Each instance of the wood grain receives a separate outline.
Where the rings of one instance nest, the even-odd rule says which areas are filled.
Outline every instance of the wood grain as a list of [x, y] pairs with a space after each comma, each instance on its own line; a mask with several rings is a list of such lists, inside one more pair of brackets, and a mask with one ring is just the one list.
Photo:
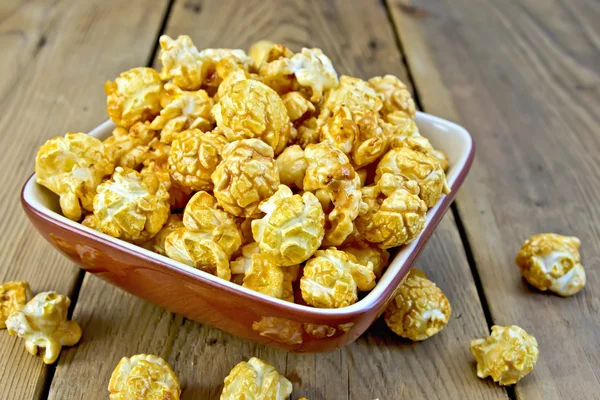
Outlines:
[[[0, 270], [0, 281], [23, 280], [29, 281], [34, 292], [54, 290], [71, 296], [80, 271], [45, 243], [28, 222], [20, 205], [19, 198], [21, 186], [33, 171], [36, 151], [45, 140], [69, 131], [86, 131], [106, 119], [104, 111], [105, 99], [102, 89], [103, 82], [121, 71], [145, 61], [154, 40], [166, 2], [156, 2], [154, 7], [145, 7], [142, 0], [133, 0], [123, 4], [118, 0], [77, 2], [55, 1], [25, 1], [7, 0], [0, 3], [0, 103], [2, 107], [0, 145], [3, 155], [0, 159], [0, 186], [2, 190], [0, 201], [3, 217], [0, 221], [0, 246], [3, 250], [3, 261]], [[48, 370], [41, 360], [28, 354], [22, 341], [1, 331], [0, 338], [0, 358], [4, 367], [0, 370], [0, 398], [5, 399], [32, 399], [41, 395]]]
[[[449, 214], [444, 220], [424, 251], [419, 263], [448, 294], [454, 308], [453, 320], [442, 333], [426, 342], [415, 344], [399, 340], [380, 322], [355, 344], [345, 349], [326, 354], [292, 354], [244, 341], [210, 327], [180, 318], [114, 288], [94, 277], [86, 276], [74, 315], [83, 324], [85, 340], [76, 347], [63, 352], [50, 392], [52, 399], [104, 398], [111, 371], [122, 356], [146, 352], [161, 355], [172, 364], [182, 383], [184, 399], [218, 399], [224, 378], [235, 364], [252, 356], [258, 356], [270, 362], [294, 383], [293, 400], [305, 395], [309, 399], [344, 400], [396, 399], [411, 396], [418, 398], [505, 398], [505, 390], [490, 384], [481, 384], [475, 376], [468, 352], [468, 339], [485, 333], [487, 328], [484, 316], [454, 222]], [[212, 2], [185, 0], [174, 3], [165, 31], [170, 35], [189, 34], [198, 47], [247, 47], [256, 40], [267, 38], [285, 43], [296, 50], [303, 46], [321, 47], [332, 59], [339, 73], [349, 73], [366, 78], [377, 74], [394, 73], [406, 81], [406, 74], [385, 9], [381, 4], [360, 1], [300, 2], [248, 2], [227, 0]]]
[[[600, 177], [597, 172], [600, 166], [600, 25], [600, 3], [593, 1], [525, 0], [509, 2], [455, 0], [451, 1], [429, 1], [413, 5], [408, 1], [390, 1], [395, 22], [425, 110], [461, 122], [474, 136], [480, 150], [473, 171], [457, 201], [494, 323], [519, 325], [538, 339], [541, 358], [532, 374], [515, 386], [517, 397], [525, 399], [597, 398], [600, 387], [600, 294], [599, 283], [600, 241], [598, 197], [600, 193]], [[538, 232], [554, 232], [578, 236], [582, 241], [583, 262], [587, 273], [587, 286], [580, 294], [566, 299], [535, 291], [523, 282], [514, 263], [516, 252], [527, 237]]]

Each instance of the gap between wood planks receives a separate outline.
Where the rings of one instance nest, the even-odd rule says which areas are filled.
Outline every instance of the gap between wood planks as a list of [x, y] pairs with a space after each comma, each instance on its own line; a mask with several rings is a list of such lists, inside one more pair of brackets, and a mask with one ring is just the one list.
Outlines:
[[[455, 200], [451, 205], [451, 211], [455, 220], [456, 225], [474, 281], [478, 295], [487, 324], [490, 331], [494, 324], [489, 305], [483, 289], [482, 281], [478, 272], [472, 250], [471, 245], [469, 241]], [[398, 30], [391, 12], [389, 4], [389, 0], [382, 0], [390, 24], [393, 31], [397, 46], [402, 57], [402, 59], [410, 85], [414, 88], [413, 98], [418, 109], [425, 111], [421, 102], [417, 82], [415, 81], [411, 67], [407, 60], [407, 55], [404, 48], [401, 36]], [[505, 386], [508, 398], [512, 400], [517, 400], [514, 384], [510, 386]]]

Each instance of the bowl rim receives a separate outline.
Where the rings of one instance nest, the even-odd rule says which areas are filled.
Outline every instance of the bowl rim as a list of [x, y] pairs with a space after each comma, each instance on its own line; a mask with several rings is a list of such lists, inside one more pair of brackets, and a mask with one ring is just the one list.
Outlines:
[[[36, 185], [34, 172], [26, 181], [21, 190], [21, 203], [26, 212], [33, 214], [49, 223], [60, 227], [94, 242], [100, 241], [105, 245], [118, 248], [118, 250], [151, 263], [167, 268], [173, 272], [183, 274], [191, 278], [201, 280], [217, 289], [251, 298], [267, 306], [289, 311], [304, 318], [323, 318], [327, 317], [348, 318], [366, 313], [388, 300], [414, 263], [418, 255], [445, 214], [472, 165], [475, 153], [475, 144], [471, 136], [465, 128], [453, 122], [421, 112], [417, 112], [417, 119], [426, 119], [435, 124], [445, 125], [461, 134], [466, 141], [466, 150], [459, 163], [462, 167], [458, 169], [454, 180], [450, 185], [451, 193], [442, 197], [435, 206], [429, 209], [425, 228], [414, 241], [407, 245], [411, 248], [405, 260], [397, 269], [396, 273], [382, 283], [383, 277], [371, 291], [355, 303], [346, 307], [329, 309], [288, 302], [249, 289], [156, 253], [136, 245], [94, 230], [72, 220], [42, 205], [36, 205], [29, 199], [28, 190], [31, 185]], [[105, 129], [113, 123], [109, 119], [88, 133], [91, 135]], [[393, 256], [386, 272], [392, 267], [397, 256]]]

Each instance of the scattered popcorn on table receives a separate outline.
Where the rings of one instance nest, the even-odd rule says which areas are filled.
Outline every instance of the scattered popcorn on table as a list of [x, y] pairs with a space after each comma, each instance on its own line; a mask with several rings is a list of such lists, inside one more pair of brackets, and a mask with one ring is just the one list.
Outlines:
[[401, 285], [395, 297], [389, 304], [385, 311], [385, 322], [392, 331], [402, 337], [415, 341], [422, 341], [434, 335], [444, 328], [448, 322], [451, 314], [451, 306], [445, 295], [434, 283], [427, 279], [422, 271], [412, 269], [406, 279]]
[[539, 355], [538, 344], [535, 338], [517, 326], [500, 326], [494, 325], [491, 335], [481, 339], [473, 339], [470, 344], [470, 350], [477, 362], [477, 374], [479, 378], [485, 378], [491, 376], [493, 380], [501, 385], [514, 385], [534, 369]]
[[11, 281], [1, 284], [0, 285], [0, 329], [6, 328], [6, 320], [10, 314], [21, 310], [31, 298], [32, 294], [28, 283], [23, 281]]
[[43, 347], [43, 362], [50, 365], [56, 361], [63, 346], [73, 346], [80, 340], [82, 333], [81, 329], [76, 322], [67, 320], [67, 313], [71, 301], [68, 297], [52, 292], [44, 292], [38, 294], [21, 309], [9, 315], [6, 321], [6, 326], [10, 335], [16, 335], [26, 340], [25, 346], [28, 352], [34, 355], [38, 355], [38, 349]]
[[581, 244], [578, 238], [549, 233], [533, 235], [521, 247], [516, 258], [516, 263], [525, 279], [533, 286], [542, 291], [549, 290], [562, 296], [567, 297], [573, 295], [583, 289], [586, 283], [585, 271], [581, 263], [580, 255], [578, 250]]
[[284, 400], [288, 399], [292, 391], [292, 386], [291, 382], [277, 372], [273, 366], [257, 358], [251, 357], [247, 362], [243, 361], [236, 365], [231, 371], [224, 381], [224, 387], [220, 399], [223, 400]]
[[179, 400], [181, 392], [180, 385], [178, 379], [170, 365], [163, 359], [155, 355], [140, 354], [130, 357], [132, 358], [123, 357], [115, 368], [111, 376], [108, 388], [110, 393], [109, 400], [140, 400], [144, 399], [161, 400]]

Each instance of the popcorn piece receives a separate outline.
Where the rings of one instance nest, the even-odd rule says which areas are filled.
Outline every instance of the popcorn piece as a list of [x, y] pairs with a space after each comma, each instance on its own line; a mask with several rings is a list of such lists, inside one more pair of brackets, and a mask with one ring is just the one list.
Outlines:
[[138, 243], [146, 241], [155, 236], [162, 228], [168, 218], [170, 209], [168, 201], [169, 195], [166, 187], [155, 173], [138, 173], [137, 171], [125, 168], [117, 167], [111, 179], [98, 186], [96, 195], [94, 199], [94, 214], [89, 216], [84, 220], [84, 224], [111, 236]]
[[63, 137], [57, 137], [49, 140], [39, 148], [36, 157], [35, 169], [37, 183], [49, 189], [60, 196], [60, 206], [64, 215], [68, 218], [77, 221], [81, 219], [84, 210], [93, 211], [93, 201], [97, 186], [101, 183], [103, 178], [113, 172], [113, 166], [101, 141], [84, 133], [68, 133]]
[[295, 129], [296, 131], [294, 136], [291, 130], [290, 137], [290, 141], [299, 145], [304, 149], [310, 144], [317, 144], [319, 140], [318, 120], [314, 117], [312, 117], [306, 120], [305, 120], [298, 126]]
[[225, 252], [229, 257], [241, 246], [242, 238], [234, 219], [226, 213], [216, 208], [217, 200], [207, 192], [201, 191], [195, 194], [190, 200], [185, 209], [183, 216], [183, 225], [189, 230], [206, 234], [206, 236], [218, 244]]
[[385, 322], [392, 331], [402, 337], [415, 341], [422, 341], [432, 336], [442, 330], [448, 322], [451, 314], [451, 306], [445, 295], [434, 283], [427, 279], [423, 272], [413, 269], [400, 287], [395, 297], [385, 310]]
[[224, 136], [217, 130], [208, 133], [204, 133], [197, 129], [193, 129], [181, 132], [173, 142], [169, 153], [168, 166], [171, 178], [181, 186], [194, 191], [213, 189], [212, 175], [221, 161], [221, 155], [227, 142]]
[[169, 234], [165, 241], [165, 250], [168, 257], [221, 278], [229, 281], [231, 278], [231, 272], [229, 266], [229, 260], [227, 255], [221, 247], [205, 233], [201, 232], [194, 232], [184, 227], [182, 227]]
[[303, 149], [298, 145], [293, 145], [286, 148], [276, 159], [277, 167], [279, 174], [280, 182], [284, 185], [301, 189], [303, 188], [303, 182], [307, 166]]
[[[320, 200], [326, 193], [335, 206], [328, 216], [330, 226], [326, 227], [326, 232], [323, 245], [340, 245], [353, 230], [354, 228], [352, 223], [360, 212], [366, 212], [366, 204], [362, 200], [362, 195], [360, 189], [360, 179], [344, 153], [329, 142], [325, 142], [314, 145], [308, 145], [305, 151], [305, 156], [307, 167], [303, 183], [304, 190], [314, 192]], [[317, 193], [320, 189], [324, 192]]]
[[305, 192], [302, 196], [296, 195], [286, 186], [280, 185], [277, 192], [259, 205], [259, 209], [266, 214], [263, 218], [252, 222], [253, 237], [259, 245], [261, 253], [276, 266], [290, 266], [304, 262], [320, 247], [324, 233], [325, 216], [318, 200], [311, 192]]
[[259, 333], [260, 336], [266, 337], [276, 342], [291, 345], [298, 345], [303, 343], [303, 331], [301, 323], [289, 319], [274, 317], [263, 317], [258, 321], [254, 321], [252, 325], [253, 330]]
[[120, 127], [114, 129], [112, 135], [103, 142], [107, 155], [114, 165], [125, 168], [138, 169], [147, 157], [147, 153], [150, 149], [149, 145], [155, 136], [155, 131], [151, 129], [148, 123], [138, 122], [131, 127], [129, 131]]
[[108, 388], [110, 393], [109, 400], [130, 400], [149, 399], [164, 400], [162, 399], [177, 400], [180, 398], [181, 391], [178, 379], [171, 367], [164, 359], [154, 355], [139, 354], [129, 358], [123, 357], [116, 367], [111, 376]]
[[13, 281], [0, 284], [0, 329], [6, 328], [6, 320], [10, 314], [21, 310], [32, 297], [31, 291], [27, 282], [21, 281]]
[[259, 253], [258, 243], [254, 242], [245, 245], [241, 248], [242, 253], [238, 258], [230, 263], [231, 270], [232, 274], [238, 275], [239, 274], [245, 275], [249, 270], [251, 266], [252, 262], [252, 255]]
[[427, 204], [416, 195], [419, 190], [415, 181], [404, 181], [399, 177], [389, 174], [384, 174], [376, 185], [366, 187], [362, 189], [362, 198], [368, 205], [368, 211], [356, 219], [355, 224], [358, 231], [367, 241], [377, 244], [380, 248], [385, 249], [398, 246], [412, 242], [423, 230], [426, 216]]
[[254, 237], [253, 239], [251, 224], [254, 219], [252, 218], [246, 218], [238, 217], [236, 219], [236, 223], [241, 234], [242, 240], [242, 244], [245, 245], [254, 242]]
[[223, 80], [218, 87], [215, 97], [215, 101], [216, 101], [226, 95], [233, 86], [238, 81], [251, 79], [258, 80], [258, 76], [250, 73], [240, 65], [232, 58], [224, 58], [217, 63], [216, 68], [216, 74]]
[[134, 68], [120, 74], [113, 82], [107, 81], [104, 86], [104, 90], [107, 96], [107, 112], [112, 121], [119, 126], [128, 129], [136, 123], [141, 122], [150, 121], [161, 112], [160, 98], [163, 90], [163, 85], [159, 75], [153, 68]]
[[310, 118], [315, 111], [315, 106], [308, 100], [299, 92], [290, 92], [281, 96], [289, 117], [292, 122], [302, 119]]
[[493, 380], [501, 385], [511, 385], [516, 383], [533, 370], [539, 355], [538, 344], [535, 338], [517, 326], [500, 326], [494, 325], [491, 335], [481, 339], [472, 340], [470, 344], [470, 350], [477, 362], [477, 374], [479, 378], [485, 378], [491, 376]]
[[253, 59], [256, 66], [260, 68], [262, 64], [271, 62], [278, 59], [283, 57], [287, 58], [291, 58], [294, 54], [286, 47], [280, 44], [276, 44], [270, 41], [266, 40], [262, 40], [253, 44], [249, 50], [248, 55]]
[[415, 103], [407, 86], [399, 79], [392, 75], [386, 75], [382, 77], [378, 76], [371, 78], [368, 82], [375, 90], [383, 103], [381, 111], [384, 115], [396, 111], [404, 113], [411, 118], [414, 119], [416, 111]]
[[404, 146], [403, 147], [391, 149], [378, 163], [375, 181], [377, 182], [384, 173], [391, 173], [407, 180], [414, 180], [419, 186], [420, 190], [418, 194], [421, 199], [424, 200], [429, 208], [433, 207], [437, 202], [443, 193], [447, 195], [450, 191], [445, 174], [438, 160], [434, 157]]
[[161, 141], [168, 144], [172, 143], [179, 133], [186, 130], [199, 129], [202, 131], [210, 131], [214, 124], [214, 120], [211, 114], [211, 110], [213, 106], [213, 101], [204, 90], [192, 91], [184, 91], [172, 83], [168, 83], [164, 85], [163, 104], [163, 108], [158, 116], [152, 121], [151, 128], [157, 130], [161, 130]]
[[203, 62], [197, 49], [194, 45], [190, 37], [186, 35], [181, 35], [175, 41], [166, 35], [162, 35], [159, 41], [161, 48], [159, 55], [162, 67], [160, 74], [161, 79], [165, 80], [172, 80], [172, 83], [185, 90], [198, 90], [202, 85], [204, 78]]
[[282, 299], [284, 292], [284, 286], [286, 282], [284, 276], [284, 268], [274, 265], [264, 254], [256, 252], [250, 257], [250, 266], [245, 273], [243, 281], [243, 286], [252, 290], [274, 297]]
[[214, 184], [214, 194], [220, 206], [226, 211], [236, 216], [255, 217], [260, 214], [258, 206], [261, 201], [267, 199], [277, 190], [279, 183], [279, 176], [273, 156], [273, 149], [262, 141], [257, 139], [245, 139], [230, 143], [225, 147], [222, 154], [223, 160], [212, 175], [212, 180]]
[[181, 215], [177, 214], [170, 215], [162, 229], [149, 241], [142, 244], [143, 247], [150, 250], [162, 255], [166, 256], [165, 246], [165, 242], [168, 235], [178, 229], [184, 226], [183, 224]]
[[203, 62], [202, 67], [204, 71], [204, 84], [210, 88], [217, 88], [223, 82], [223, 76], [220, 76], [217, 67], [220, 62], [224, 60], [230, 60], [236, 63], [247, 72], [252, 72], [255, 68], [253, 60], [241, 49], [229, 49], [225, 48], [213, 49], [208, 49], [200, 50], [200, 57]]
[[365, 241], [360, 241], [362, 242], [355, 243], [350, 247], [344, 247], [342, 250], [350, 254], [354, 255], [359, 263], [366, 266], [371, 263], [373, 267], [373, 271], [377, 279], [380, 279], [385, 269], [388, 265], [390, 255], [387, 250], [371, 246]]
[[272, 147], [276, 155], [282, 152], [287, 143], [289, 137], [290, 121], [284, 103], [275, 91], [260, 82], [253, 80], [242, 80], [234, 83], [231, 87], [213, 108], [212, 113], [219, 127], [226, 127], [224, 134], [230, 142], [243, 139], [255, 138], [260, 139]]
[[47, 364], [53, 364], [58, 357], [63, 346], [73, 346], [80, 340], [82, 333], [81, 329], [75, 321], [67, 321], [67, 314], [70, 302], [68, 297], [52, 292], [44, 292], [37, 295], [20, 310], [13, 313], [6, 319], [6, 326], [10, 335], [17, 335], [26, 340], [25, 347], [30, 354], [37, 355], [39, 346], [44, 348], [43, 361]]
[[565, 297], [570, 296], [580, 291], [585, 286], [586, 280], [585, 271], [581, 263], [580, 255], [578, 250], [581, 244], [579, 239], [575, 237], [570, 237], [549, 233], [531, 236], [522, 246], [516, 258], [516, 263], [525, 279], [533, 286], [543, 291], [549, 290]]
[[292, 391], [292, 386], [291, 382], [277, 372], [273, 366], [257, 358], [253, 357], [246, 362], [242, 361], [234, 367], [224, 381], [224, 387], [220, 399], [223, 400], [237, 400], [241, 399], [254, 400], [287, 400]]
[[367, 111], [378, 112], [382, 109], [383, 104], [376, 91], [367, 82], [355, 77], [345, 76], [341, 76], [339, 82], [339, 86], [329, 90], [321, 107], [322, 111], [319, 117], [320, 125], [327, 121], [336, 107], [341, 106], [345, 106], [352, 112], [360, 112]]

